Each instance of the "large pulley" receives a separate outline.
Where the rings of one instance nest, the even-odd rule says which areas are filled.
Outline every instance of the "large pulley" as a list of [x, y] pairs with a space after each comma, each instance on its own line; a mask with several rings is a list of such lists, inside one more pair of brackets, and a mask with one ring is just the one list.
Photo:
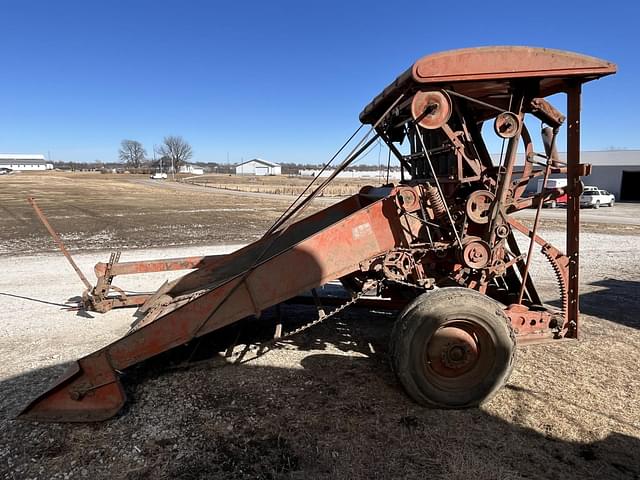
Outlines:
[[509, 139], [515, 137], [520, 131], [522, 122], [518, 116], [512, 112], [506, 111], [501, 113], [495, 118], [494, 125], [494, 132], [500, 137], [504, 139]]
[[466, 203], [466, 212], [469, 219], [476, 224], [487, 224], [489, 221], [490, 208], [495, 199], [495, 195], [491, 192], [487, 190], [478, 190], [470, 194]]
[[411, 112], [413, 117], [417, 124], [426, 129], [432, 130], [440, 128], [446, 124], [451, 116], [452, 110], [452, 105], [450, 97], [444, 91], [419, 91], [414, 95], [411, 106]]

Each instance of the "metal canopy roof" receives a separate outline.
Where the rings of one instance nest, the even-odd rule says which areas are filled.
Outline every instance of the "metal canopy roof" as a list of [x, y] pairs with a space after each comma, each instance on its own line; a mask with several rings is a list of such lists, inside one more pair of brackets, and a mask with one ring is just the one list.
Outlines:
[[461, 49], [448, 51], [425, 56], [416, 62], [375, 98], [360, 114], [360, 120], [364, 123], [373, 123], [396, 99], [402, 93], [412, 93], [417, 90], [445, 88], [502, 106], [511, 93], [512, 81], [529, 79], [538, 83], [539, 96], [544, 97], [567, 90], [567, 81], [576, 80], [582, 83], [616, 72], [616, 65], [605, 60], [572, 52], [541, 48], [514, 46], [497, 46]]

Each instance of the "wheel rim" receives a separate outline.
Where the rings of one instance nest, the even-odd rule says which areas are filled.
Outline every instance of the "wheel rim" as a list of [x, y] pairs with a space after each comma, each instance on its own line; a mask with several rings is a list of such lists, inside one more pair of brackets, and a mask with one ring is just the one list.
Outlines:
[[465, 320], [452, 320], [440, 326], [433, 334], [426, 343], [424, 351], [424, 370], [425, 376], [429, 382], [444, 390], [453, 391], [467, 390], [481, 383], [491, 370], [495, 362], [496, 356], [495, 342], [489, 332], [479, 324]]

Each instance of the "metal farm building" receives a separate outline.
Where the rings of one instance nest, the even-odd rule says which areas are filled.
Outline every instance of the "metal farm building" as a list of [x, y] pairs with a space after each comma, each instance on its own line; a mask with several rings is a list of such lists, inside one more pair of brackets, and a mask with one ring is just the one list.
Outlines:
[[0, 168], [7, 168], [14, 171], [38, 171], [53, 170], [53, 164], [45, 160], [45, 156], [40, 154], [0, 154]]
[[[613, 194], [617, 201], [640, 201], [640, 150], [606, 150], [602, 151], [580, 151], [580, 163], [592, 164], [592, 174], [581, 179], [586, 186], [596, 186]], [[521, 168], [524, 162], [523, 154], [519, 154], [517, 164]], [[493, 160], [496, 165], [499, 161], [499, 154], [491, 154]], [[559, 151], [559, 159], [564, 162], [567, 154]], [[552, 175], [552, 178], [565, 177], [565, 175]], [[530, 185], [529, 190], [535, 189], [535, 185]]]
[[581, 163], [592, 163], [592, 173], [583, 180], [584, 184], [597, 186], [610, 192], [620, 201], [640, 201], [640, 150], [613, 150], [609, 151], [581, 151]]
[[281, 175], [281, 166], [276, 163], [266, 161], [262, 159], [256, 158], [239, 164], [235, 168], [236, 175], [255, 175], [259, 176], [274, 175]]

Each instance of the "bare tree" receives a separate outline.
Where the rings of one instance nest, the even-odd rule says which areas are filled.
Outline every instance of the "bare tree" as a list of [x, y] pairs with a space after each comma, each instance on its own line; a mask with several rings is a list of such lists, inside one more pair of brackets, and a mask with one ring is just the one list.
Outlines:
[[139, 168], [144, 160], [145, 160], [146, 152], [141, 143], [137, 141], [124, 139], [121, 143], [121, 146], [119, 152], [119, 159], [134, 168]]
[[163, 144], [159, 146], [157, 152], [162, 156], [169, 158], [173, 169], [178, 170], [180, 166], [186, 163], [193, 155], [192, 148], [189, 143], [184, 140], [181, 136], [166, 136], [163, 140]]

